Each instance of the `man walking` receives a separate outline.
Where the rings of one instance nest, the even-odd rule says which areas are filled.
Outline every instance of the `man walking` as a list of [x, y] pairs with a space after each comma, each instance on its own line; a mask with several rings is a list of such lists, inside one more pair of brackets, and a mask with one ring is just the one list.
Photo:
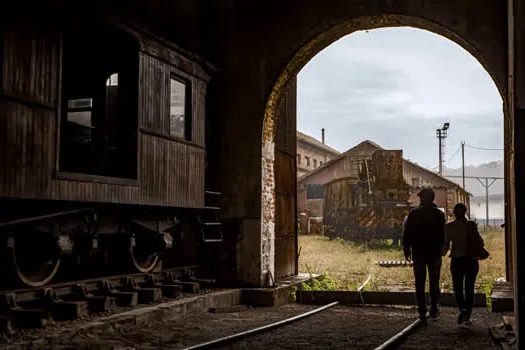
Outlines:
[[444, 229], [446, 222], [445, 216], [441, 210], [433, 203], [435, 195], [432, 189], [428, 188], [424, 188], [417, 194], [420, 198], [420, 205], [412, 210], [408, 217], [404, 231], [403, 242], [404, 252], [406, 260], [412, 260], [414, 272], [417, 304], [420, 318], [426, 320], [427, 308], [425, 294], [425, 287], [427, 271], [428, 268], [430, 297], [431, 301], [430, 314], [430, 319], [435, 319], [439, 314], [438, 305], [440, 293], [439, 283], [440, 277], [442, 251], [444, 243]]

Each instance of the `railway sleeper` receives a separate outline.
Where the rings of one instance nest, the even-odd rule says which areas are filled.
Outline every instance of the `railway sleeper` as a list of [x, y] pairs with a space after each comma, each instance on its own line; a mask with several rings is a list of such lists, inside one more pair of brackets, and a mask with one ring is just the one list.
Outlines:
[[16, 299], [16, 295], [14, 293], [0, 294], [0, 309], [1, 325], [0, 329], [5, 332], [10, 332], [13, 326], [17, 328], [42, 328], [46, 326], [46, 321], [49, 317], [48, 313], [45, 310], [32, 308], [33, 309], [26, 309], [19, 306]]
[[156, 288], [160, 288], [162, 295], [167, 298], [175, 299], [180, 297], [183, 291], [183, 287], [179, 285], [160, 282], [154, 274], [147, 275], [147, 281], [141, 286], [151, 288], [155, 287]]
[[76, 300], [82, 300], [87, 302], [88, 308], [89, 313], [98, 313], [110, 311], [114, 309], [116, 305], [114, 297], [101, 295], [99, 296], [89, 292], [86, 286], [82, 284], [77, 284], [73, 289], [72, 297]]
[[102, 280], [99, 285], [99, 290], [95, 291], [96, 295], [101, 296], [105, 296], [114, 298], [116, 306], [122, 307], [126, 307], [135, 306], [138, 304], [138, 296], [136, 292], [130, 291], [123, 291], [117, 290], [113, 284], [108, 280]]
[[164, 283], [181, 287], [183, 292], [186, 293], [197, 294], [200, 290], [200, 286], [199, 282], [191, 281], [187, 280], [190, 278], [186, 273], [182, 276], [181, 280], [178, 280], [174, 275], [169, 272], [168, 272], [164, 274]]
[[132, 278], [128, 276], [125, 280], [123, 290], [128, 292], [132, 292], [137, 294], [137, 299], [139, 304], [151, 304], [156, 302], [162, 298], [162, 291], [160, 287], [150, 286], [152, 287], [142, 287]]
[[[185, 269], [179, 272], [165, 271], [160, 275], [156, 273], [122, 277], [118, 279], [105, 279], [98, 281], [89, 281], [56, 288], [44, 288], [28, 294], [28, 290], [14, 291], [0, 294], [0, 333], [11, 333], [14, 329], [43, 328], [51, 321], [68, 321], [84, 317], [89, 313], [96, 313], [113, 310], [117, 306], [130, 307], [140, 304], [148, 304], [156, 302], [162, 297], [177, 298], [181, 296], [182, 292], [194, 294], [200, 292], [200, 286], [199, 282], [212, 284], [214, 280], [197, 279], [191, 269]], [[17, 298], [18, 293], [22, 293], [21, 300]]]

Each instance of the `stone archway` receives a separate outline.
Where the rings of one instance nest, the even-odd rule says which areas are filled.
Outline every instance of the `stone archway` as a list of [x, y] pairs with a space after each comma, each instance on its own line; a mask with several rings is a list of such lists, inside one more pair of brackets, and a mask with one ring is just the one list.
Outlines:
[[[506, 193], [506, 203], [508, 208], [512, 208], [513, 204], [508, 195], [511, 184], [508, 177], [512, 156], [513, 143], [512, 138], [512, 123], [507, 112], [507, 88], [506, 83], [487, 62], [481, 52], [460, 35], [445, 27], [421, 18], [403, 15], [388, 15], [384, 15], [359, 17], [336, 26], [322, 33], [300, 48], [286, 66], [271, 89], [265, 108], [262, 133], [261, 196], [261, 276], [264, 283], [271, 283], [276, 274], [275, 267], [275, 241], [277, 213], [276, 186], [276, 179], [278, 172], [276, 161], [276, 146], [275, 139], [279, 105], [282, 97], [286, 94], [288, 85], [296, 76], [309, 60], [329, 45], [342, 37], [357, 31], [377, 28], [407, 26], [429, 31], [449, 39], [459, 45], [477, 59], [493, 79], [503, 100], [505, 143]], [[508, 257], [512, 249], [509, 244], [506, 249]], [[287, 174], [295, 179], [295, 174]], [[506, 271], [510, 271], [509, 265]]]

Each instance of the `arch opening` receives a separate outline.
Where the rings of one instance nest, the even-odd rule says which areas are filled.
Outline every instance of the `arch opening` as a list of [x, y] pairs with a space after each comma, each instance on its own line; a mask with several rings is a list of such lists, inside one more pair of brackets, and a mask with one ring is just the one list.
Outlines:
[[[287, 89], [290, 84], [297, 84], [294, 80], [297, 75], [312, 58], [336, 41], [355, 32], [380, 28], [399, 27], [410, 27], [425, 30], [451, 40], [473, 56], [489, 74], [495, 84], [502, 99], [505, 128], [505, 133], [504, 139], [506, 154], [509, 149], [506, 105], [505, 82], [498, 81], [492, 69], [487, 64], [480, 52], [466, 40], [452, 31], [434, 23], [420, 18], [398, 15], [385, 15], [370, 17], [360, 17], [334, 27], [330, 30], [321, 34], [303, 46], [299, 50], [288, 63], [278, 78], [273, 87], [268, 98], [264, 115], [262, 140], [262, 182], [261, 205], [261, 268], [263, 281], [273, 281], [275, 276], [280, 277], [280, 273], [275, 270], [276, 263], [275, 259], [276, 255], [275, 239], [276, 231], [276, 222], [283, 205], [276, 197], [276, 179], [278, 175], [276, 169], [280, 160], [276, 158], [276, 133], [279, 106], [282, 100], [287, 98]], [[508, 158], [505, 154], [505, 166], [507, 166]]]

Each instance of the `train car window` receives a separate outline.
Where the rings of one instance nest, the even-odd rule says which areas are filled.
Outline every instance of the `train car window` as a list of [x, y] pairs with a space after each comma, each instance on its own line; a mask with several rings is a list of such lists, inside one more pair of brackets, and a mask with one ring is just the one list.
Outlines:
[[187, 102], [189, 97], [188, 88], [188, 84], [176, 78], [172, 77], [170, 83], [170, 109], [169, 130], [170, 136], [183, 139], [190, 139], [191, 134], [189, 125], [190, 125], [188, 106]]
[[108, 151], [113, 152], [117, 151], [118, 130], [118, 126], [117, 122], [118, 114], [117, 106], [118, 102], [118, 73], [112, 73], [106, 81], [106, 136], [108, 148]]
[[133, 179], [137, 179], [138, 121], [138, 84], [139, 50], [137, 40], [129, 34], [109, 26], [99, 25], [90, 27], [82, 26], [66, 29], [63, 42], [62, 93], [62, 113], [59, 161], [60, 172], [65, 172]]

